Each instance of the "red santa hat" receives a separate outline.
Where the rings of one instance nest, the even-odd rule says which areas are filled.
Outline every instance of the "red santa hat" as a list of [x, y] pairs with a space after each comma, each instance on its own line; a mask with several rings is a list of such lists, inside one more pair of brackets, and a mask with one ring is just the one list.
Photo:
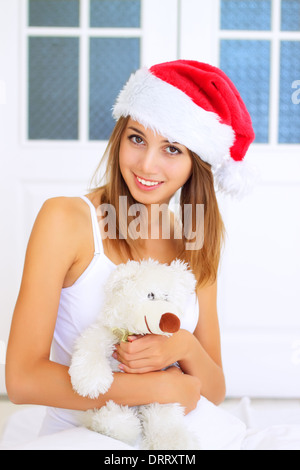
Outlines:
[[248, 149], [255, 137], [250, 116], [244, 103], [238, 91], [230, 79], [219, 69], [208, 64], [185, 60], [179, 60], [153, 66], [149, 69], [145, 68], [139, 70], [132, 75], [118, 97], [113, 110], [113, 115], [115, 119], [129, 116], [147, 128], [151, 129], [166, 138], [171, 142], [178, 142], [197, 154], [203, 160], [211, 165], [217, 188], [224, 192], [234, 195], [242, 195], [247, 191], [249, 184], [249, 172], [243, 160]]

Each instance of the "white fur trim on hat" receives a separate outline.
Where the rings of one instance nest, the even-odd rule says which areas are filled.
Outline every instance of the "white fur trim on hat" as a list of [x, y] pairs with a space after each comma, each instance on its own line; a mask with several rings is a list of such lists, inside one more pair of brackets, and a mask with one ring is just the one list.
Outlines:
[[215, 168], [221, 164], [235, 140], [235, 133], [231, 126], [222, 123], [219, 116], [215, 113], [206, 111], [199, 106], [187, 95], [179, 89], [158, 78], [147, 69], [143, 68], [133, 74], [119, 95], [113, 110], [113, 115], [115, 119], [128, 116], [142, 124], [145, 128], [149, 128], [166, 138], [171, 142], [178, 142], [194, 152]]

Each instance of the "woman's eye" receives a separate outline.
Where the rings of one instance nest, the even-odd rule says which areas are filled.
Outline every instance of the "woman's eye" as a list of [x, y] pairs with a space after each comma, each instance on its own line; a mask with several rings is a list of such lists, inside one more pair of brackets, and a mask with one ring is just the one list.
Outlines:
[[138, 145], [143, 143], [144, 142], [142, 138], [142, 137], [135, 135], [131, 136], [129, 138], [133, 143]]
[[181, 151], [177, 148], [173, 146], [168, 146], [166, 149], [167, 153], [171, 154], [172, 155], [176, 155], [181, 153]]

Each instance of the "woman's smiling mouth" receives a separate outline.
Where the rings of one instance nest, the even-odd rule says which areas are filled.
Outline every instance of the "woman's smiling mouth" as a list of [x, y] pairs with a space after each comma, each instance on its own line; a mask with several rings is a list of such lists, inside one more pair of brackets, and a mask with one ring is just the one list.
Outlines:
[[147, 180], [138, 176], [134, 174], [134, 176], [136, 183], [138, 187], [144, 190], [149, 190], [154, 189], [162, 185], [163, 183], [164, 182], [160, 181]]

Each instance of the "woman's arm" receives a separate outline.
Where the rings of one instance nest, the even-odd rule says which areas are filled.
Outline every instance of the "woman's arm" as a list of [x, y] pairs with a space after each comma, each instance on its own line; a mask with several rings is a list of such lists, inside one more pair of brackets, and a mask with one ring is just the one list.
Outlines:
[[186, 343], [184, 338], [182, 338], [181, 345], [186, 344], [185, 352], [181, 353], [180, 365], [185, 372], [194, 376], [201, 378], [202, 386], [202, 394], [208, 399], [216, 404], [220, 404], [225, 398], [226, 389], [225, 380], [222, 364], [221, 349], [220, 333], [217, 309], [217, 282], [198, 291], [199, 315], [198, 323], [193, 335], [186, 333]]
[[200, 382], [193, 377], [184, 375], [175, 367], [166, 371], [143, 374], [131, 374], [115, 373], [113, 382], [108, 392], [96, 399], [84, 398], [75, 393], [72, 388], [68, 371], [68, 367], [46, 360], [36, 363], [34, 368], [30, 368], [14, 377], [15, 387], [11, 384], [8, 388], [9, 399], [16, 404], [31, 404], [85, 411], [89, 409], [98, 409], [105, 405], [107, 401], [112, 400], [117, 404], [135, 406], [158, 402], [162, 404], [171, 403], [179, 403], [185, 408], [185, 412], [188, 413], [195, 408], [200, 396]]
[[201, 383], [201, 394], [214, 403], [219, 404], [225, 399], [225, 380], [222, 366], [219, 325], [217, 311], [217, 284], [209, 286], [198, 291], [199, 313], [199, 320], [193, 335], [185, 330], [181, 330], [169, 338], [164, 336], [150, 335], [135, 340], [129, 343], [122, 343], [117, 348], [116, 358], [122, 363], [120, 368], [128, 373], [144, 373], [166, 367], [175, 362], [179, 362], [181, 368], [184, 373], [198, 378]]
[[46, 202], [40, 212], [34, 225], [27, 249], [21, 286], [14, 313], [7, 352], [6, 369], [6, 384], [9, 397], [14, 403], [37, 404], [62, 408], [82, 410], [101, 407], [109, 398], [120, 404], [136, 405], [149, 403], [153, 401], [166, 402], [166, 390], [168, 399], [180, 402], [189, 410], [196, 405], [196, 396], [199, 392], [199, 383], [195, 381], [188, 381], [180, 374], [172, 372], [167, 374], [153, 372], [144, 376], [139, 375], [115, 374], [114, 382], [109, 391], [95, 400], [81, 397], [73, 391], [67, 367], [50, 361], [50, 351], [57, 315], [61, 290], [66, 276], [73, 264], [77, 262], [83, 240], [81, 236], [83, 219], [74, 200], [67, 198], [57, 198]]

